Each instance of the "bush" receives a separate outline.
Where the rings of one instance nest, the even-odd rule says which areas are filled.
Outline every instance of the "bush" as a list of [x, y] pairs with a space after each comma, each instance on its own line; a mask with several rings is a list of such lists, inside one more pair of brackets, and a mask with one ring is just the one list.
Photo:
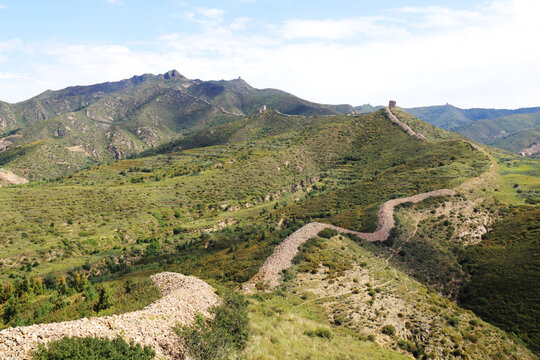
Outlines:
[[318, 236], [324, 238], [328, 239], [334, 236], [338, 235], [338, 231], [334, 229], [329, 228], [325, 228], [318, 233]]
[[307, 330], [303, 333], [306, 335], [313, 338], [314, 337], [318, 337], [327, 339], [331, 339], [333, 335], [332, 336], [332, 332], [328, 329], [324, 328], [318, 328], [315, 330]]
[[174, 329], [182, 339], [185, 347], [192, 358], [203, 360], [209, 359], [218, 360], [230, 359], [235, 351], [244, 349], [248, 338], [248, 320], [247, 309], [248, 303], [244, 296], [238, 293], [231, 292], [226, 294], [222, 304], [213, 308], [211, 312], [214, 318], [210, 320], [204, 318], [201, 314], [197, 314], [194, 326], [181, 326]]
[[40, 344], [38, 349], [33, 354], [33, 360], [66, 360], [70, 359], [89, 360], [150, 360], [154, 358], [155, 353], [149, 346], [141, 347], [141, 345], [133, 343], [129, 344], [119, 337], [113, 340], [89, 337], [85, 338], [72, 338], [64, 337], [63, 339], [49, 343], [47, 346]]
[[158, 240], [154, 238], [155, 239], [152, 239], [150, 243], [145, 250], [144, 255], [145, 257], [156, 256], [160, 255], [161, 253], [161, 246]]
[[455, 327], [455, 326], [459, 325], [460, 321], [460, 319], [456, 317], [449, 317], [448, 320], [448, 322], [450, 325]]
[[383, 334], [391, 336], [395, 335], [396, 331], [394, 326], [392, 325], [385, 325], [382, 329], [381, 331]]

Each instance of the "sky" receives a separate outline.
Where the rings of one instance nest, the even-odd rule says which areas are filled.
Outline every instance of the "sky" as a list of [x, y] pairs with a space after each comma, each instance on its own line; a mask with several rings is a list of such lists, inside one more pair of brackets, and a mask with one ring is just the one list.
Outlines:
[[207, 80], [242, 78], [256, 88], [277, 88], [314, 102], [334, 104], [386, 104], [391, 98], [403, 107], [449, 104], [465, 108], [476, 107], [509, 108], [540, 106], [540, 47], [537, 42], [540, 32], [540, 0], [481, 0], [475, 1], [381, 0], [375, 1], [353, 0], [223, 0], [219, 1], [161, 0], [0, 0], [0, 100], [11, 102], [25, 100], [46, 90], [118, 80], [145, 73], [163, 73], [174, 68], [189, 78]]

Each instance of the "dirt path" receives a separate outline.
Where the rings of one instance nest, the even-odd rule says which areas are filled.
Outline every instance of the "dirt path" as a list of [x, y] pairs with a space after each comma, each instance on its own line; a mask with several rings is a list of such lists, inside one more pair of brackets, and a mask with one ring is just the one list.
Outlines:
[[12, 172], [2, 168], [0, 168], [0, 179], [3, 179], [8, 182], [8, 183], [17, 185], [22, 184], [28, 183], [28, 180], [15, 174]]
[[292, 260], [297, 253], [299, 246], [325, 228], [331, 228], [336, 230], [341, 233], [352, 234], [356, 235], [363, 239], [371, 242], [378, 241], [383, 241], [387, 239], [391, 230], [395, 225], [394, 216], [394, 207], [405, 202], [411, 202], [416, 203], [433, 196], [449, 196], [457, 194], [454, 190], [446, 189], [442, 189], [403, 198], [390, 200], [381, 205], [378, 215], [378, 225], [376, 231], [372, 233], [363, 233], [331, 225], [315, 222], [310, 223], [304, 226], [289, 236], [280, 244], [275, 249], [272, 255], [269, 256], [258, 272], [249, 282], [244, 285], [244, 291], [249, 292], [254, 290], [257, 283], [262, 282], [271, 288], [277, 286], [281, 277], [282, 271], [288, 268], [292, 265]]
[[133, 340], [137, 343], [150, 346], [156, 351], [157, 357], [169, 359], [181, 359], [183, 350], [178, 336], [173, 332], [172, 327], [179, 323], [187, 324], [192, 322], [196, 313], [200, 313], [207, 316], [209, 308], [217, 304], [219, 299], [214, 293], [213, 288], [202, 280], [192, 277], [170, 272], [162, 272], [151, 277], [155, 284], [159, 287], [163, 297], [142, 310], [118, 315], [82, 319], [58, 323], [42, 324], [23, 327], [10, 328], [0, 331], [0, 359], [5, 360], [11, 360], [30, 359], [29, 353], [36, 348], [39, 343], [46, 343], [66, 336], [77, 337], [86, 337], [90, 336], [114, 338], [121, 335], [128, 342]]

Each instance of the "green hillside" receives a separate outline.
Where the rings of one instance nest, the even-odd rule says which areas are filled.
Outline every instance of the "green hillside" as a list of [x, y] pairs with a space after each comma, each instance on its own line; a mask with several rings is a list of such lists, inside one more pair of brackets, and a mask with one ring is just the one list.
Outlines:
[[[268, 294], [263, 288], [249, 299], [250, 336], [242, 355], [250, 359], [301, 358], [401, 358], [405, 355], [426, 358], [535, 359], [529, 350], [538, 351], [536, 292], [536, 220], [540, 195], [538, 160], [516, 157], [477, 146], [458, 134], [447, 132], [394, 108], [395, 115], [427, 140], [412, 137], [391, 121], [384, 109], [362, 115], [286, 115], [274, 110], [242, 116], [234, 114], [249, 108], [246, 95], [225, 98], [226, 89], [200, 87], [192, 94], [173, 88], [185, 78], [169, 83], [151, 79], [124, 91], [121, 99], [107, 95], [81, 110], [57, 116], [18, 131], [13, 146], [0, 153], [0, 165], [37, 180], [48, 170], [50, 179], [0, 188], [0, 326], [25, 325], [138, 310], [160, 297], [148, 275], [165, 270], [200, 277], [221, 291], [237, 288], [253, 276], [278, 244], [300, 227], [314, 220], [363, 232], [375, 231], [379, 206], [388, 200], [445, 188], [455, 189], [458, 195], [402, 204], [395, 216], [397, 227], [385, 243], [368, 243], [354, 236], [308, 240], [279, 289]], [[127, 159], [116, 160], [110, 146], [126, 150]], [[232, 87], [246, 87], [238, 79]], [[112, 144], [110, 136], [122, 137]], [[181, 118], [175, 108], [185, 110]]]
[[[15, 104], [0, 103], [0, 152], [10, 150], [17, 153], [18, 157], [4, 156], [14, 160], [3, 164], [5, 168], [32, 181], [52, 178], [71, 173], [88, 166], [130, 156], [209, 127], [234, 121], [259, 110], [264, 105], [285, 114], [304, 115], [331, 115], [354, 112], [354, 108], [347, 105], [322, 105], [309, 102], [279, 90], [269, 89], [255, 89], [241, 79], [226, 81], [212, 81], [190, 80], [173, 70], [161, 75], [143, 75], [116, 82], [85, 86], [76, 86], [57, 91], [48, 91], [29, 100]], [[16, 149], [36, 143], [35, 151], [30, 153]]]
[[495, 109], [462, 109], [449, 105], [405, 109], [408, 113], [427, 122], [444, 129], [457, 132], [473, 140], [517, 153], [526, 148], [539, 142], [538, 127], [540, 123], [540, 108], [525, 108], [513, 110]]

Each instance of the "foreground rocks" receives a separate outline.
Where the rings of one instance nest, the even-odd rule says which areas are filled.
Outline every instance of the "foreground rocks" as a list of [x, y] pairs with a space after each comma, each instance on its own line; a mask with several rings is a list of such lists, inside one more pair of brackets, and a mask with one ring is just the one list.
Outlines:
[[389, 200], [381, 205], [378, 215], [378, 225], [376, 231], [372, 233], [362, 233], [331, 225], [314, 222], [307, 224], [289, 236], [280, 244], [275, 249], [272, 255], [270, 255], [254, 277], [249, 282], [244, 285], [244, 291], [249, 292], [254, 290], [257, 283], [261, 282], [270, 288], [276, 287], [279, 283], [282, 271], [288, 268], [292, 265], [292, 261], [298, 252], [299, 246], [311, 238], [315, 236], [322, 230], [326, 228], [331, 228], [336, 230], [341, 233], [354, 234], [367, 241], [384, 241], [389, 237], [391, 229], [395, 226], [394, 215], [394, 207], [400, 204], [408, 202], [416, 203], [434, 196], [449, 196], [457, 194], [454, 190], [446, 189], [441, 189], [408, 197]]
[[141, 310], [124, 314], [92, 318], [86, 318], [66, 322], [34, 325], [24, 327], [10, 328], [0, 331], [0, 360], [8, 360], [31, 359], [30, 353], [37, 348], [38, 344], [60, 339], [65, 336], [76, 337], [89, 337], [87, 336], [114, 338], [121, 335], [127, 342], [134, 341], [143, 345], [150, 345], [156, 352], [157, 358], [182, 359], [183, 352], [179, 337], [173, 332], [172, 327], [178, 324], [188, 324], [192, 322], [196, 313], [208, 316], [208, 310], [219, 303], [219, 297], [214, 294], [213, 288], [202, 280], [193, 277], [171, 272], [161, 272], [151, 277], [162, 293], [162, 298]]

